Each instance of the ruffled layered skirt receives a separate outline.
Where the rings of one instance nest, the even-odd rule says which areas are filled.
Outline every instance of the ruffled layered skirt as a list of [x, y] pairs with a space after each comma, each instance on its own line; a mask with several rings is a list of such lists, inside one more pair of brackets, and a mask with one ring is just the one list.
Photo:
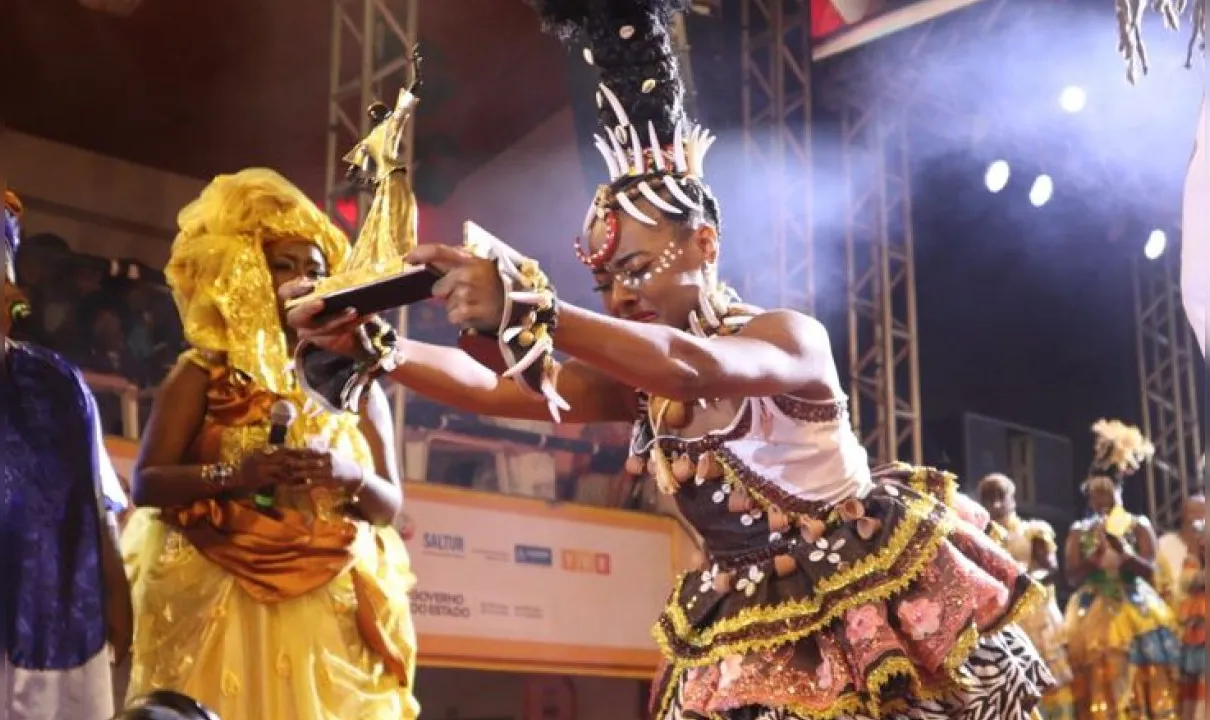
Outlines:
[[876, 485], [864, 498], [847, 501], [814, 524], [812, 531], [795, 528], [771, 538], [769, 549], [681, 576], [654, 632], [666, 658], [652, 693], [656, 719], [666, 720], [727, 718], [731, 720], [825, 720], [875, 718], [926, 720], [1026, 720], [1053, 681], [1045, 663], [1013, 620], [1047, 598], [1044, 589], [1026, 576], [1011, 556], [983, 532], [987, 517], [973, 513], [964, 518], [953, 477], [935, 471], [897, 466], [876, 474]]
[[1069, 659], [1074, 673], [1072, 688], [1078, 718], [1085, 720], [1166, 720], [1179, 717], [1178, 672], [1180, 649], [1173, 612], [1151, 586], [1138, 580], [1114, 584], [1085, 584], [1070, 598], [1066, 615]]

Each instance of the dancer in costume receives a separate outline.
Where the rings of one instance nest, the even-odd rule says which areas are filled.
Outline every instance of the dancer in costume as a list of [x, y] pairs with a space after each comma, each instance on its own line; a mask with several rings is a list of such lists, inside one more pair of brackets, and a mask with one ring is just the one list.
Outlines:
[[1067, 720], [1074, 717], [1070, 687], [1071, 670], [1067, 660], [1063, 616], [1058, 607], [1054, 584], [1058, 576], [1057, 548], [1054, 530], [1043, 520], [1024, 520], [1016, 514], [1015, 483], [1003, 474], [995, 473], [980, 480], [978, 490], [980, 502], [989, 512], [992, 520], [1005, 531], [1004, 542], [1006, 549], [1032, 577], [1047, 588], [1048, 600], [1020, 619], [1019, 624], [1042, 655], [1056, 681], [1056, 685], [1044, 697], [1039, 709], [1043, 720]]
[[1184, 720], [1204, 720], [1206, 712], [1205, 701], [1206, 603], [1205, 544], [1206, 505], [1204, 495], [1199, 493], [1188, 498], [1183, 505], [1181, 526], [1178, 531], [1164, 534], [1159, 540], [1157, 556], [1157, 588], [1172, 609], [1176, 611], [1181, 630], [1180, 695], [1181, 701], [1181, 715]]
[[[608, 313], [601, 314], [560, 302], [538, 265], [495, 240], [471, 234], [467, 249], [421, 245], [409, 258], [445, 272], [435, 289], [453, 322], [467, 329], [466, 344], [487, 344], [504, 373], [501, 377], [460, 350], [400, 339], [392, 352], [365, 342], [363, 320], [352, 315], [319, 324], [322, 299], [294, 306], [290, 323], [307, 330], [296, 367], [330, 403], [360, 375], [384, 373], [439, 402], [482, 414], [543, 419], [550, 413], [573, 422], [634, 420], [632, 470], [647, 464], [705, 541], [708, 560], [679, 579], [654, 631], [665, 658], [653, 691], [654, 717], [752, 719], [876, 718], [1024, 720], [1052, 681], [1044, 663], [1012, 620], [1045, 594], [985, 533], [987, 513], [957, 492], [952, 475], [899, 465], [871, 475], [865, 451], [853, 433], [826, 333], [818, 321], [788, 309], [765, 312], [743, 304], [717, 280], [721, 224], [718, 204], [703, 180], [703, 157], [713, 138], [683, 117], [681, 83], [668, 38], [672, 2], [590, 3], [602, 13], [587, 15], [582, 4], [547, 4], [542, 15], [561, 36], [589, 43], [583, 54], [602, 70], [600, 147], [611, 175], [588, 210], [579, 257], [588, 267]], [[550, 354], [555, 346], [575, 359], [561, 366]], [[300, 282], [286, 293], [302, 296], [311, 286]]]
[[[107, 720], [114, 710], [110, 661], [123, 661], [129, 650], [131, 630], [130, 597], [117, 546], [116, 514], [125, 506], [125, 498], [102, 443], [94, 398], [76, 368], [46, 349], [4, 338], [0, 338], [0, 481], [0, 718], [7, 720]], [[12, 259], [19, 244], [20, 201], [6, 191], [4, 210], [5, 266], [4, 297], [15, 282]]]
[[1065, 568], [1070, 583], [1078, 589], [1068, 602], [1066, 616], [1069, 660], [1074, 673], [1073, 690], [1078, 718], [1120, 720], [1139, 718], [1158, 720], [1177, 717], [1176, 673], [1179, 650], [1173, 613], [1153, 587], [1156, 537], [1148, 518], [1131, 514], [1121, 504], [1121, 483], [1152, 455], [1153, 449], [1137, 429], [1115, 421], [1100, 420], [1092, 427], [1095, 435], [1094, 460], [1083, 488], [1093, 514], [1071, 526], [1065, 549]]
[[[413, 581], [405, 548], [390, 524], [402, 504], [388, 405], [380, 388], [369, 389], [357, 415], [328, 413], [308, 405], [289, 368], [295, 333], [285, 331], [275, 289], [294, 277], [318, 278], [340, 264], [350, 251], [346, 238], [301, 192], [272, 170], [254, 169], [217, 177], [179, 216], [179, 230], [166, 271], [190, 346], [162, 387], [151, 414], [131, 490], [139, 507], [123, 535], [123, 548], [133, 586], [137, 615], [130, 697], [167, 687], [194, 696], [225, 720], [400, 719], [418, 716], [412, 692], [416, 644], [407, 595]], [[268, 446], [271, 421], [284, 401], [297, 412], [288, 429], [283, 449]]]

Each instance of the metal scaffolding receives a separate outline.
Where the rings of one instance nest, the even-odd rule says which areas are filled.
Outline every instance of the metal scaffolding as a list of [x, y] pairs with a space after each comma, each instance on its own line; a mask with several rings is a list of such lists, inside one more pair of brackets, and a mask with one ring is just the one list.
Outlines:
[[814, 261], [814, 241], [811, 223], [813, 198], [811, 141], [812, 123], [810, 8], [809, 0], [742, 0], [741, 13], [743, 143], [747, 174], [762, 187], [772, 189], [769, 237], [772, 247], [767, 263], [754, 263], [744, 283], [745, 294], [754, 294], [755, 287], [769, 283], [769, 267], [775, 268], [776, 292], [771, 299], [777, 306], [812, 312], [815, 304]]
[[[348, 226], [336, 211], [337, 200], [358, 198], [357, 224], [365, 216], [370, 198], [364, 194], [358, 194], [346, 181], [344, 155], [372, 129], [367, 110], [372, 103], [380, 100], [392, 107], [395, 93], [406, 84], [418, 30], [418, 0], [346, 0], [332, 0], [332, 26], [329, 85], [329, 98], [325, 189], [325, 210], [342, 224], [352, 238], [359, 228]], [[405, 141], [405, 160], [410, 167], [413, 156], [414, 123], [408, 123]]]
[[[371, 198], [365, 193], [359, 193], [346, 182], [344, 155], [371, 131], [371, 121], [367, 111], [372, 103], [380, 100], [393, 107], [395, 94], [407, 85], [419, 28], [418, 15], [421, 0], [332, 0], [332, 29], [329, 84], [329, 100], [325, 189], [325, 210], [351, 237], [355, 237], [367, 213]], [[406, 390], [394, 385], [392, 399], [397, 452], [402, 472], [406, 478], [404, 435], [406, 408]], [[357, 199], [357, 214], [353, 228], [337, 210], [337, 202], [343, 199]], [[410, 167], [414, 157], [414, 121], [406, 124], [404, 144], [405, 164]], [[407, 336], [407, 310], [405, 306], [398, 311], [397, 328], [401, 336]]]
[[1202, 450], [1196, 377], [1203, 362], [1182, 306], [1179, 287], [1179, 248], [1170, 247], [1157, 261], [1137, 260], [1134, 273], [1134, 288], [1137, 352], [1143, 431], [1156, 447], [1155, 457], [1146, 467], [1148, 511], [1152, 521], [1162, 528], [1179, 527], [1183, 502], [1197, 482], [1197, 466]]
[[855, 430], [875, 462], [902, 460], [918, 463], [923, 461], [911, 195], [907, 121], [902, 114], [877, 101], [861, 106], [849, 102], [842, 110], [843, 154], [848, 201], [845, 237], [848, 290], [847, 306], [850, 373], [850, 411]]

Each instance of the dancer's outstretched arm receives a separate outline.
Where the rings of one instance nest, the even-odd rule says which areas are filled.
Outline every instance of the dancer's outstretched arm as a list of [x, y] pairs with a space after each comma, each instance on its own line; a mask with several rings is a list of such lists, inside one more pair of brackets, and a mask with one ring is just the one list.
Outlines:
[[[549, 420], [550, 416], [546, 401], [525, 392], [512, 381], [503, 379], [462, 350], [401, 338], [398, 345], [398, 366], [388, 375], [394, 380], [439, 403], [472, 413], [524, 419]], [[635, 415], [634, 391], [582, 362], [571, 361], [563, 366], [557, 377], [557, 389], [572, 407], [563, 414], [563, 420], [574, 423], [632, 421]], [[315, 323], [315, 317], [323, 311], [322, 301], [316, 300], [291, 308], [287, 322], [299, 331], [300, 341], [311, 342], [332, 352], [355, 357], [362, 351], [352, 332], [364, 319], [351, 312], [325, 323]], [[281, 292], [288, 297], [296, 297], [310, 291], [307, 281], [288, 284]]]
[[[825, 399], [837, 393], [839, 385], [825, 328], [814, 318], [789, 310], [770, 311], [756, 316], [736, 335], [702, 338], [667, 324], [633, 322], [598, 313], [561, 302], [555, 343], [558, 349], [594, 366], [623, 385], [641, 388], [657, 395], [685, 401], [717, 397], [767, 396], [803, 390]], [[439, 245], [422, 245], [409, 255], [408, 262], [438, 267], [445, 274], [435, 288], [435, 294], [446, 301], [450, 321], [467, 328], [495, 328], [503, 311], [504, 290], [494, 262], [474, 257], [463, 249]]]

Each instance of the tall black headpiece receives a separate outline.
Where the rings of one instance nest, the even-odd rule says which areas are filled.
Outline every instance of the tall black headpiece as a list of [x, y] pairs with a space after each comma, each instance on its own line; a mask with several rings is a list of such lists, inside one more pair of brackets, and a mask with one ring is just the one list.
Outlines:
[[717, 224], [717, 205], [703, 181], [704, 157], [716, 138], [700, 126], [689, 122], [684, 112], [684, 86], [672, 46], [669, 27], [674, 14], [687, 8], [688, 0], [530, 0], [541, 16], [545, 30], [569, 45], [580, 45], [586, 61], [600, 70], [601, 79], [596, 96], [600, 129], [593, 139], [607, 166], [610, 183], [600, 186], [585, 218], [583, 232], [586, 237], [595, 221], [607, 223], [606, 243], [593, 253], [576, 242], [577, 256], [594, 271], [603, 267], [616, 251], [618, 210], [649, 226], [658, 223], [634, 203], [641, 197], [670, 218], [686, 218], [697, 212]]

